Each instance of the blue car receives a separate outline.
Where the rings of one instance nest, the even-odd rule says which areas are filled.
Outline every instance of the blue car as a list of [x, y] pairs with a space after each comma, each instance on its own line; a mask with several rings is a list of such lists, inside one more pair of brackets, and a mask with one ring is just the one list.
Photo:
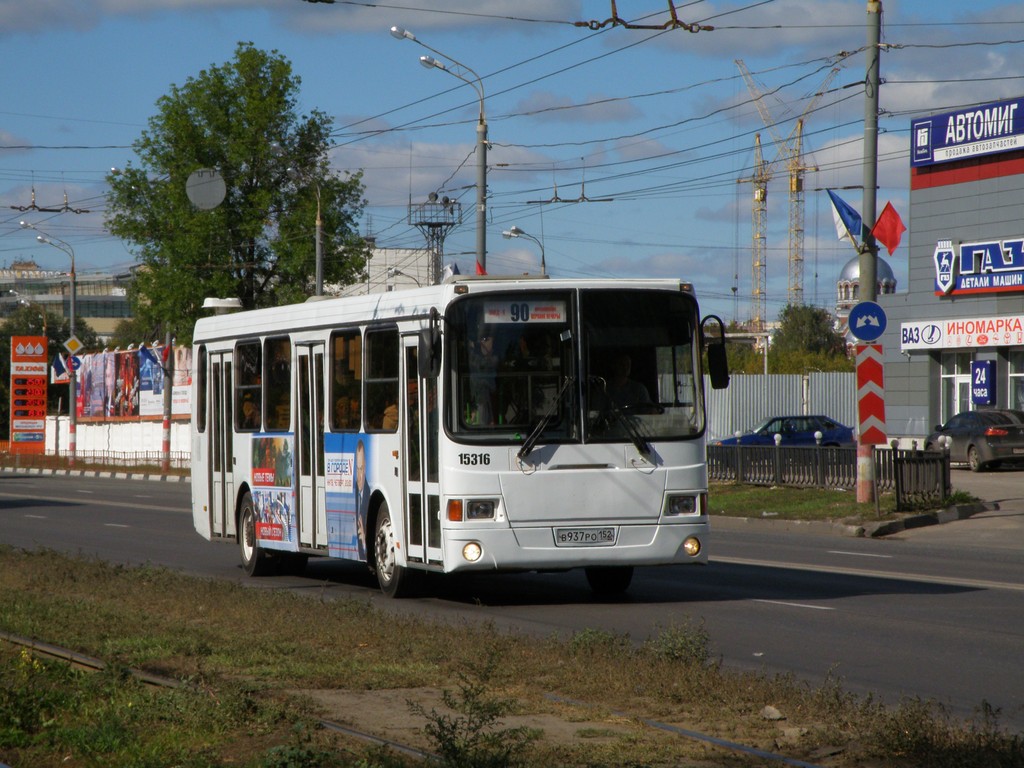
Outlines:
[[818, 415], [798, 415], [767, 418], [757, 426], [739, 436], [716, 441], [715, 445], [775, 445], [775, 434], [781, 435], [781, 445], [817, 445], [816, 433], [821, 432], [821, 446], [853, 446], [856, 442], [853, 429], [826, 416]]

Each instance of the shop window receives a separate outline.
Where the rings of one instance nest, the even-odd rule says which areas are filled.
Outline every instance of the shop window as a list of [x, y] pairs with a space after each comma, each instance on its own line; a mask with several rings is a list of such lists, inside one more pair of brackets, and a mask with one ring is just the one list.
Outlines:
[[1008, 407], [1020, 410], [1024, 410], [1024, 351], [1010, 351], [1009, 356]]

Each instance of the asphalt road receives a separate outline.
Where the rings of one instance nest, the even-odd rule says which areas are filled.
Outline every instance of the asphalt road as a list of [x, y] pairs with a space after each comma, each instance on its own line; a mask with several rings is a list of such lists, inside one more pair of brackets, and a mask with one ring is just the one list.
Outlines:
[[[628, 595], [616, 602], [595, 599], [581, 573], [501, 575], [435, 580], [429, 597], [403, 601], [386, 600], [362, 565], [314, 560], [302, 577], [275, 577], [257, 582], [301, 591], [315, 589], [318, 596], [357, 597], [385, 609], [446, 621], [488, 621], [498, 627], [542, 635], [568, 635], [588, 627], [627, 635], [638, 641], [677, 622], [704, 621], [715, 654], [732, 668], [793, 674], [812, 683], [837, 677], [847, 690], [896, 702], [903, 695], [937, 699], [959, 715], [969, 715], [983, 700], [1002, 711], [1002, 723], [1024, 733], [1024, 692], [1018, 668], [1024, 633], [1024, 473], [1002, 472], [977, 475], [954, 469], [954, 485], [1000, 506], [959, 522], [913, 530], [882, 539], [851, 538], [823, 532], [823, 527], [788, 525], [780, 522], [715, 520], [710, 567], [640, 568]], [[148, 563], [203, 576], [245, 581], [234, 547], [204, 542], [191, 528], [188, 484], [0, 473], [0, 542], [21, 548], [43, 547], [126, 563]]]

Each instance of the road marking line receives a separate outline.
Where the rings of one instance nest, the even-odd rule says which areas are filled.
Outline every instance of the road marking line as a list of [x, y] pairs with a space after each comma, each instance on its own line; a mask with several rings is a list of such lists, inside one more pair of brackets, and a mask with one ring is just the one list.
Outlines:
[[974, 589], [1000, 589], [1024, 592], [1024, 583], [1003, 582], [979, 579], [963, 578], [890, 571], [873, 571], [858, 569], [780, 561], [771, 561], [742, 558], [722, 557], [716, 556], [711, 559], [711, 564], [715, 562], [775, 569], [786, 569], [869, 578], [886, 579], [951, 586]]
[[24, 515], [24, 517], [30, 519], [39, 519], [44, 520], [49, 518], [47, 516], [32, 514], [28, 514]]
[[[135, 510], [146, 510], [174, 512], [191, 515], [190, 508], [173, 507], [158, 505], [143, 505], [136, 502], [131, 502], [107, 500], [102, 504], [112, 507], [123, 507]], [[32, 498], [39, 500], [73, 504], [80, 503], [74, 496], [33, 496]], [[25, 497], [23, 493], [0, 493], [0, 498], [9, 498], [23, 500]]]
[[835, 610], [835, 608], [826, 606], [821, 606], [784, 601], [764, 599], [753, 599], [754, 602], [765, 603], [790, 607], [805, 608], [816, 610], [831, 611]]
[[130, 526], [125, 524], [105, 523], [104, 525], [105, 527], [124, 528], [129, 528]]
[[844, 555], [858, 557], [865, 557], [885, 559], [892, 559], [893, 555], [854, 552], [835, 550], [827, 550], [828, 554]]

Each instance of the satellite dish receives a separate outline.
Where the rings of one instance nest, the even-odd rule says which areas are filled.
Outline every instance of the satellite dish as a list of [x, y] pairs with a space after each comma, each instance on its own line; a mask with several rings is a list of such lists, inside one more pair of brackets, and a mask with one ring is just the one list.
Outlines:
[[191, 203], [200, 210], [210, 210], [216, 208], [224, 200], [226, 193], [226, 186], [223, 178], [216, 169], [199, 169], [190, 174], [186, 183], [186, 193]]
[[428, 202], [433, 203], [437, 202], [438, 196], [436, 192], [430, 192], [428, 195]]

